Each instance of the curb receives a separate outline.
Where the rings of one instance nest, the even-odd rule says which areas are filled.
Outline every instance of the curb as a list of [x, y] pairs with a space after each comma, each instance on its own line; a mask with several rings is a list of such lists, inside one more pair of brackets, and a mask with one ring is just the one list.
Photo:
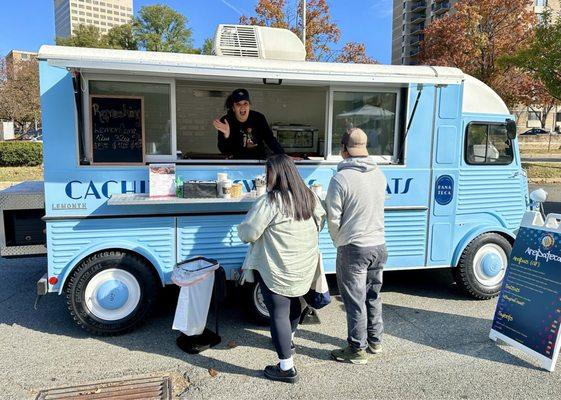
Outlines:
[[561, 183], [561, 178], [536, 178], [532, 179], [528, 179], [528, 184], [554, 184]]

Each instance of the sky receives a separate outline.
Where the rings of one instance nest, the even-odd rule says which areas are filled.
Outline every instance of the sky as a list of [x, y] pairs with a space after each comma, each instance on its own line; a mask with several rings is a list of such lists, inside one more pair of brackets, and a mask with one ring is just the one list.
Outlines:
[[[365, 42], [368, 55], [385, 64], [389, 64], [391, 60], [391, 42], [392, 0], [327, 0], [331, 10], [332, 18], [338, 25], [342, 33], [340, 42], [335, 47], [340, 49], [347, 41]], [[54, 0], [3, 0], [2, 5], [2, 20], [0, 24], [0, 56], [6, 55], [13, 49], [31, 51], [37, 51], [42, 44], [54, 44]], [[188, 27], [192, 29], [193, 39], [195, 47], [201, 47], [205, 38], [213, 37], [217, 25], [221, 23], [237, 23], [241, 14], [251, 15], [258, 0], [133, 0], [135, 15], [142, 6], [158, 4], [165, 4], [188, 17]]]

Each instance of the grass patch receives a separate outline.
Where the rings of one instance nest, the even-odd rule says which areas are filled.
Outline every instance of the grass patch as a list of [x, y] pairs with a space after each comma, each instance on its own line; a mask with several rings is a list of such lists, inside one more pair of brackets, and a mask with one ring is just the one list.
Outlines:
[[31, 180], [43, 180], [43, 165], [31, 167], [0, 167], [0, 182], [17, 182]]
[[554, 178], [561, 179], [561, 163], [523, 163], [523, 167], [527, 172], [529, 180], [548, 179]]
[[520, 149], [520, 153], [524, 155], [561, 155], [561, 149], [552, 147], [552, 149], [548, 151], [547, 148], [536, 148], [534, 149], [530, 148], [525, 148]]

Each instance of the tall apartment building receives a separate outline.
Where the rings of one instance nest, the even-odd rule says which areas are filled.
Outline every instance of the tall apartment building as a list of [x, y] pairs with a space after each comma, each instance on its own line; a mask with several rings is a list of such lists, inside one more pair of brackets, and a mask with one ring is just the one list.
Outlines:
[[5, 63], [8, 73], [8, 78], [10, 78], [10, 74], [17, 74], [18, 69], [18, 65], [22, 62], [28, 61], [36, 59], [38, 54], [37, 52], [33, 52], [16, 50], [12, 50], [6, 55], [4, 59]]
[[54, 0], [55, 24], [55, 31], [56, 37], [70, 37], [78, 25], [92, 25], [98, 27], [103, 34], [107, 33], [112, 27], [128, 23], [131, 21], [133, 14], [133, 0]]
[[[452, 8], [459, 0], [394, 0], [393, 5], [392, 42], [392, 64], [416, 65], [420, 48], [420, 42], [424, 39], [423, 31], [431, 22], [448, 14]], [[559, 0], [534, 0], [534, 10], [540, 16], [543, 12], [545, 7], [549, 7], [555, 12], [559, 12], [561, 8]]]

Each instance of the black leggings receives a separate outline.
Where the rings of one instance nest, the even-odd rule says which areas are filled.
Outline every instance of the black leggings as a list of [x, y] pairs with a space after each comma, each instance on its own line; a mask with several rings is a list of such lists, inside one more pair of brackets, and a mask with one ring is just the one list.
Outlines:
[[292, 355], [291, 349], [292, 339], [292, 332], [296, 331], [301, 315], [301, 305], [299, 297], [287, 297], [272, 292], [265, 284], [259, 275], [255, 274], [260, 285], [264, 301], [270, 315], [271, 323], [270, 327], [271, 335], [275, 349], [278, 355], [279, 359], [289, 359]]

